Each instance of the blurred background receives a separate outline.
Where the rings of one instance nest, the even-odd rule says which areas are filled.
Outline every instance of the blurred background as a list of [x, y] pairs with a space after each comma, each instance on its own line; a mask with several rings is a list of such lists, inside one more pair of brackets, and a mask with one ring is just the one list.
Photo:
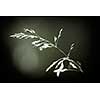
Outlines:
[[[10, 17], [5, 17], [1, 16], [0, 19], [0, 48], [1, 54], [0, 59], [1, 57], [0, 64], [0, 82], [12, 82], [10, 83], [19, 82], [24, 83], [31, 82], [47, 82], [45, 83], [52, 82], [79, 82], [77, 83], [84, 82], [98, 82], [100, 81], [99, 77], [99, 73], [97, 73], [97, 68], [99, 71], [99, 67], [98, 63], [96, 55], [98, 49], [97, 46], [97, 42], [95, 38], [97, 33], [97, 28], [99, 21], [99, 17], [71, 17], [63, 16], [65, 17], [57, 16], [49, 16], [51, 17], [44, 16], [46, 17], [40, 16], [42, 17], [36, 16], [32, 17], [26, 16], [17, 16], [13, 17], [9, 16]], [[46, 49], [40, 52], [37, 48], [33, 48], [31, 44], [32, 40], [33, 39], [29, 39], [25, 40], [24, 39], [20, 40], [15, 38], [10, 38], [9, 36], [15, 33], [22, 32], [24, 32], [24, 28], [27, 28], [35, 30], [37, 34], [50, 41], [53, 43], [53, 40], [54, 36], [57, 36], [60, 29], [63, 28], [63, 30], [61, 38], [59, 40], [58, 45], [67, 55], [70, 45], [74, 42], [75, 42], [75, 46], [72, 52], [71, 53], [70, 57], [76, 61], [77, 61], [81, 62], [81, 66], [84, 72], [85, 73], [77, 72], [67, 72], [61, 73], [59, 79], [56, 75], [56, 74], [51, 71], [47, 73], [45, 71], [48, 66], [54, 61], [64, 56], [63, 54], [62, 54], [54, 48]]]

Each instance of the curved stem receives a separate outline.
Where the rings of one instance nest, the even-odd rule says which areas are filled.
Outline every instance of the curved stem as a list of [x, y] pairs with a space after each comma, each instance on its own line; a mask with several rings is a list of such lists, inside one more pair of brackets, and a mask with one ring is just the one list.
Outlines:
[[59, 48], [57, 47], [58, 41], [57, 39], [57, 44], [54, 44], [48, 40], [43, 38], [38, 35], [39, 38], [48, 42], [51, 43], [52, 46], [58, 50], [65, 56], [67, 57], [68, 55], [63, 52], [65, 51], [63, 51]]
[[63, 51], [59, 48], [55, 46], [56, 49], [60, 51], [63, 55], [67, 57], [67, 55], [63, 52], [65, 51]]
[[33, 34], [36, 34], [38, 37], [39, 38], [46, 41], [47, 42], [48, 42], [55, 48], [62, 53], [65, 57], [69, 58], [69, 56], [71, 52], [72, 49], [69, 50], [68, 54], [67, 54], [57, 46], [58, 42], [58, 38], [56, 44], [53, 43], [48, 40], [43, 38], [36, 33]]

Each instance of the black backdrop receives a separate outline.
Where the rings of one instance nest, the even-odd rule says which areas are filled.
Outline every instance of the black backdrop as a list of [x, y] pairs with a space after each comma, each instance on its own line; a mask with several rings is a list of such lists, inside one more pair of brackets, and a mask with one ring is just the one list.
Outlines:
[[[0, 17], [0, 59], [0, 82], [6, 83], [10, 82], [14, 83], [19, 82], [23, 83], [23, 82], [27, 83], [28, 82], [44, 82], [42, 83], [47, 82], [45, 83], [52, 82], [61, 82], [59, 83], [66, 82], [75, 82], [79, 83], [84, 82], [100, 82], [99, 73], [100, 66], [99, 65], [99, 29], [100, 17], [95, 17], [97, 16], [92, 17], [88, 16], [89, 17], [81, 17], [83, 16], [77, 17], [58, 17], [26, 17], [27, 18], [35, 19], [34, 18], [38, 20], [39, 19], [45, 19], [48, 23], [52, 25], [52, 23], [56, 23], [57, 24], [53, 24], [53, 27], [57, 27], [55, 26], [60, 23], [62, 25], [61, 27], [65, 27], [63, 23], [66, 23], [66, 18], [67, 20], [76, 21], [74, 20], [78, 19], [83, 22], [85, 22], [87, 29], [89, 29], [89, 48], [89, 52], [87, 59], [81, 59], [83, 60], [83, 64], [82, 68], [84, 72], [85, 73], [78, 73], [73, 76], [72, 77], [72, 72], [68, 72], [63, 74], [61, 77], [57, 78], [56, 75], [46, 74], [43, 77], [37, 78], [28, 77], [27, 75], [24, 75], [17, 70], [14, 66], [11, 56], [11, 51], [10, 53], [9, 45], [6, 44], [7, 40], [5, 43], [5, 37], [9, 36], [7, 35], [5, 35], [9, 32], [9, 28], [13, 26], [14, 28], [13, 24], [17, 19], [18, 18], [23, 19], [24, 17], [17, 17], [19, 16], [14, 17], [8, 16], [10, 17], [2, 17], [4, 16]], [[86, 48], [87, 50], [87, 47], [83, 49], [83, 53]], [[83, 67], [86, 66], [88, 67]], [[59, 27], [61, 26], [57, 26]]]

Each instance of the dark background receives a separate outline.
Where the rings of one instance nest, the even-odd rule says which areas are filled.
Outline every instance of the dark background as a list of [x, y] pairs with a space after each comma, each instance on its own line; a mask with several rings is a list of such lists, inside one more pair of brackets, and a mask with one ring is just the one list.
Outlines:
[[[45, 83], [51, 82], [57, 83], [56, 82], [62, 83], [63, 82], [68, 83], [66, 82], [80, 83], [89, 82], [87, 83], [94, 82], [92, 83], [99, 82], [100, 82], [99, 74], [100, 76], [99, 68], [100, 70], [99, 61], [99, 29], [100, 17], [95, 17], [97, 16], [92, 17], [88, 16], [88, 17], [83, 16], [85, 17], [80, 16], [76, 17], [39, 17], [3, 17], [4, 16], [0, 17], [0, 59], [0, 82], [3, 83], [9, 83], [7, 82], [13, 83], [22, 82], [20, 83], [26, 82], [24, 83], [31, 82], [38, 82], [42, 83], [47, 82]], [[72, 72], [66, 72], [62, 74], [61, 75], [58, 79], [55, 74], [47, 73], [42, 77], [38, 78], [32, 77], [26, 76], [28, 75], [23, 74], [16, 69], [16, 67], [14, 67], [13, 61], [11, 56], [11, 52], [9, 46], [5, 37], [6, 37], [10, 36], [7, 34], [11, 31], [9, 29], [13, 26], [14, 28], [14, 23], [18, 20], [24, 20], [22, 19], [27, 20], [25, 23], [25, 24], [29, 24], [33, 23], [30, 21], [28, 22], [29, 19], [34, 20], [46, 20], [46, 21], [48, 24], [48, 30], [50, 26], [54, 30], [52, 31], [57, 30], [61, 27], [62, 27], [66, 28], [72, 22], [78, 23], [76, 22], [78, 21], [84, 23], [85, 27], [88, 29], [88, 33], [85, 34], [88, 34], [89, 38], [88, 43], [89, 41], [89, 47], [86, 46], [86, 48], [81, 48], [82, 56], [83, 56], [81, 60], [83, 65], [82, 64], [82, 68], [84, 72], [85, 73], [76, 72], [78, 73]], [[84, 56], [86, 52], [86, 59]], [[28, 28], [32, 28], [31, 24], [30, 27]], [[86, 50], [86, 49], [88, 49], [87, 53]], [[66, 25], [66, 23], [68, 23], [67, 26]], [[41, 28], [40, 29], [41, 31]], [[66, 41], [66, 38], [65, 39]], [[77, 52], [76, 53], [77, 55]], [[73, 74], [74, 73], [76, 74]]]

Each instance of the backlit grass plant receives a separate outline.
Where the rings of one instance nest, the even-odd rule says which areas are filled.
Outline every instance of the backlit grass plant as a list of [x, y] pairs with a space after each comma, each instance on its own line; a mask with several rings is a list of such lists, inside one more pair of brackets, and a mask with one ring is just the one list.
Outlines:
[[[59, 32], [57, 38], [55, 35], [53, 40], [55, 41], [53, 43], [48, 40], [43, 38], [37, 34], [34, 30], [30, 29], [28, 29], [24, 28], [24, 32], [16, 33], [12, 35], [9, 36], [13, 38], [24, 39], [33, 39], [32, 43], [31, 43], [33, 47], [37, 48], [41, 51], [45, 49], [51, 48], [55, 48], [65, 56], [61, 58], [60, 58], [57, 60], [53, 61], [51, 65], [46, 69], [46, 73], [47, 72], [52, 68], [54, 67], [54, 68], [53, 72], [56, 73], [56, 74], [58, 78], [61, 72], [70, 71], [78, 71], [83, 72], [83, 70], [81, 68], [81, 63], [78, 62], [80, 61], [75, 62], [74, 60], [70, 58], [70, 55], [73, 49], [74, 49], [75, 43], [72, 43], [67, 54], [62, 50], [58, 47], [58, 43], [62, 35], [63, 28], [61, 28]], [[63, 63], [66, 61], [68, 61], [68, 65], [67, 66]]]

